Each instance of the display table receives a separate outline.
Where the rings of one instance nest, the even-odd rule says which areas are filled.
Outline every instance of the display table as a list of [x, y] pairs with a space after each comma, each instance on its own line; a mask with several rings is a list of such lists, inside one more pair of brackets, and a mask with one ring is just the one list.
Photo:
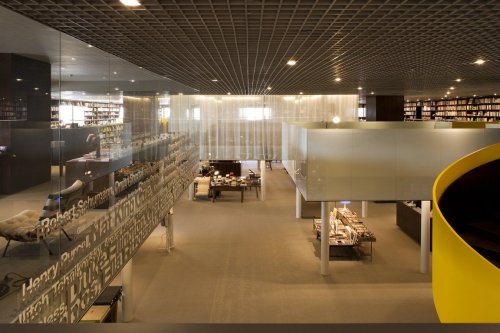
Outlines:
[[[336, 247], [347, 248], [352, 248], [356, 250], [358, 254], [363, 255], [363, 251], [361, 249], [365, 243], [369, 243], [370, 247], [368, 254], [366, 254], [372, 261], [373, 253], [373, 243], [376, 239], [373, 233], [369, 231], [363, 222], [357, 219], [357, 215], [349, 210], [348, 208], [341, 208], [336, 211], [336, 216], [330, 215], [329, 224], [329, 236], [330, 256]], [[316, 233], [317, 240], [321, 238], [321, 219], [313, 219], [313, 228]]]
[[214, 202], [218, 192], [219, 193], [225, 191], [240, 191], [241, 193], [241, 201], [243, 204], [244, 198], [244, 191], [246, 187], [246, 185], [211, 185], [210, 191], [211, 191], [212, 198], [212, 202]]

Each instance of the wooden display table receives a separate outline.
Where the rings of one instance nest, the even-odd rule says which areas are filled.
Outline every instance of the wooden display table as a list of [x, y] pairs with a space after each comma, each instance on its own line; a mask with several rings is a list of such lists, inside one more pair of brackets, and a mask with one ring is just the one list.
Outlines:
[[211, 189], [210, 187], [212, 198], [212, 202], [214, 202], [218, 192], [229, 191], [240, 191], [241, 193], [241, 201], [243, 204], [244, 198], [244, 190], [246, 187], [246, 185], [235, 185], [237, 186], [229, 185], [211, 185]]

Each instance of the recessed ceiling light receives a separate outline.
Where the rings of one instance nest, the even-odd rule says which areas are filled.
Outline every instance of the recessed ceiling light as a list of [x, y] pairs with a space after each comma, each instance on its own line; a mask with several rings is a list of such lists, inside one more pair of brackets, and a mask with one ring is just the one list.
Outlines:
[[140, 66], [138, 68], [142, 69], [144, 67]]
[[218, 79], [213, 79], [210, 81], [214, 82], [218, 82]]
[[227, 95], [231, 95], [230, 91], [229, 93], [228, 91]]
[[473, 97], [476, 97], [478, 95], [474, 94]]
[[446, 94], [450, 94], [450, 91], [447, 91]]
[[453, 90], [456, 88], [454, 87], [453, 86], [448, 89]]
[[77, 59], [73, 57], [72, 56], [71, 60], [74, 61]]
[[372, 95], [375, 93], [373, 91], [369, 93]]
[[296, 60], [290, 59], [289, 61], [288, 59], [287, 65], [292, 66], [294, 66], [297, 62]]
[[120, 89], [117, 87], [115, 87], [114, 90], [117, 91]]
[[81, 94], [84, 96], [87, 94], [84, 92]]
[[161, 93], [157, 92], [156, 91], [156, 95], [159, 95]]
[[271, 90], [272, 88], [273, 87], [269, 86], [268, 85], [267, 90]]
[[115, 71], [112, 73], [115, 75], [117, 75], [117, 72]]
[[494, 96], [497, 96], [497, 93], [494, 93]]
[[336, 83], [337, 82], [340, 82], [342, 80], [340, 79], [342, 78], [339, 77], [335, 78]]
[[477, 59], [474, 63], [474, 64], [481, 65], [485, 63], [485, 60], [481, 59]]
[[183, 95], [183, 93], [178, 93], [178, 95]]
[[359, 90], [360, 90], [364, 89], [361, 87], [356, 88]]
[[40, 89], [37, 87], [35, 87], [34, 90], [37, 91]]
[[332, 123], [338, 124], [340, 121], [340, 117], [338, 116], [334, 116], [332, 120], [334, 122]]
[[130, 82], [134, 83], [135, 81], [135, 79], [131, 79]]
[[90, 44], [87, 44], [88, 49], [89, 48], [90, 48], [94, 47]]
[[23, 79], [21, 78], [16, 78], [16, 81], [19, 82], [23, 81]]
[[463, 80], [460, 78], [455, 79], [456, 82], [460, 82]]
[[126, 6], [132, 7], [136, 7], [141, 5], [139, 1], [135, 0], [120, 0], [121, 3]]
[[301, 95], [304, 93], [302, 92], [298, 93]]

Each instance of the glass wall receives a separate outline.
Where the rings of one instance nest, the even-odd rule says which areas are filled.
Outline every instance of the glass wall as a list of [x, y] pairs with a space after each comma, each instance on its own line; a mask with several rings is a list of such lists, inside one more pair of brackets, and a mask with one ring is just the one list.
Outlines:
[[196, 94], [195, 90], [117, 58], [94, 47], [0, 7], [0, 250], [0, 322], [76, 322], [82, 316], [102, 290], [108, 285], [155, 227], [166, 219], [168, 210], [191, 182], [198, 169], [198, 150], [190, 136], [195, 125], [192, 121], [194, 109], [188, 106], [191, 113], [185, 122], [186, 134], [168, 132], [172, 94]]

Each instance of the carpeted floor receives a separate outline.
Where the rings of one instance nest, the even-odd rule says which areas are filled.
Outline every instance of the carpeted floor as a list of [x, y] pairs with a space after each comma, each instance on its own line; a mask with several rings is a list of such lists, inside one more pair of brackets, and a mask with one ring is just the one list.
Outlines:
[[[257, 200], [254, 192], [245, 194], [245, 203], [240, 203], [239, 192], [224, 192], [222, 198], [214, 203], [206, 199], [187, 201], [187, 194], [175, 205], [175, 247], [170, 254], [166, 254], [164, 229], [159, 226], [134, 257], [133, 265], [135, 321], [153, 323], [323, 323], [438, 322], [432, 299], [431, 275], [419, 273], [419, 246], [395, 225], [395, 204], [369, 203], [369, 218], [362, 219], [377, 237], [373, 252], [373, 262], [368, 257], [360, 260], [335, 259], [330, 262], [331, 275], [326, 277], [319, 274], [319, 242], [312, 231], [312, 220], [295, 218], [295, 191], [292, 181], [280, 165], [273, 164], [273, 171], [267, 170], [268, 183], [266, 201]], [[362, 205], [356, 202], [348, 207], [360, 214]], [[257, 165], [246, 165], [255, 171]]]

